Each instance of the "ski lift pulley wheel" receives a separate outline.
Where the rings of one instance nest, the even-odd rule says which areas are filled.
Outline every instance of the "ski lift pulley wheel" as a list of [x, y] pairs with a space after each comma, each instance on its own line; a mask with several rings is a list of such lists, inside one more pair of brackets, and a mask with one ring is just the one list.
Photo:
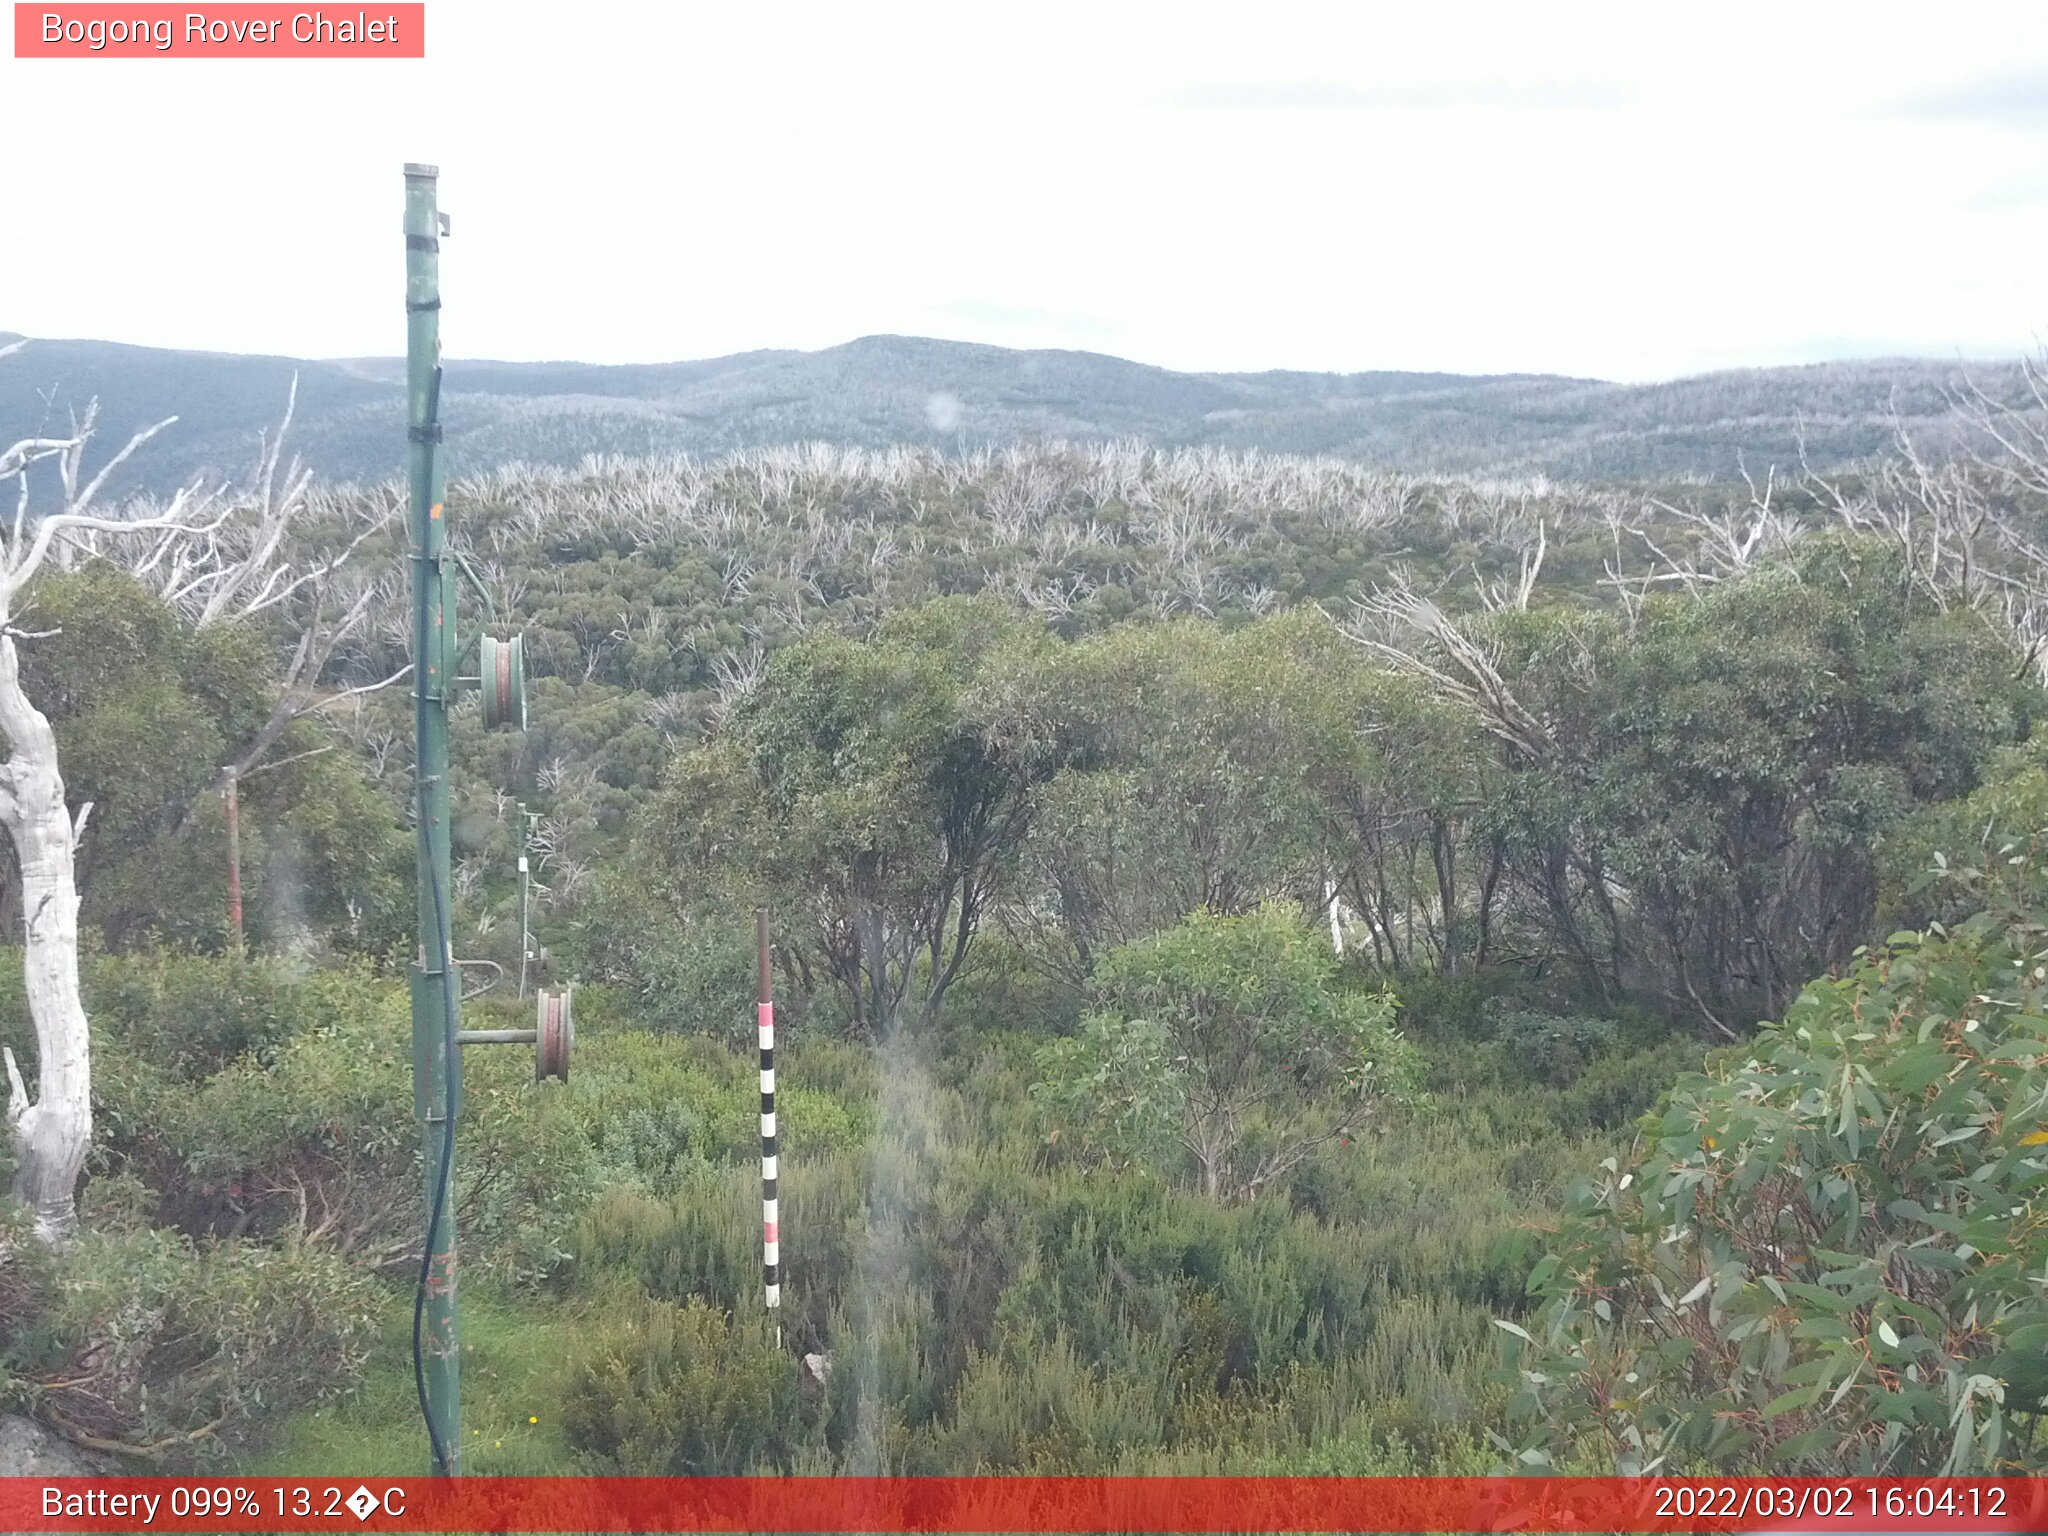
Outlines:
[[567, 988], [557, 991], [542, 989], [538, 992], [538, 1014], [536, 1036], [536, 1080], [552, 1077], [562, 1081], [567, 1080], [574, 1035], [571, 992]]
[[516, 635], [507, 640], [499, 640], [487, 635], [481, 637], [479, 661], [482, 706], [485, 725], [493, 729], [507, 727], [522, 731], [526, 729], [526, 695], [523, 658], [523, 637]]

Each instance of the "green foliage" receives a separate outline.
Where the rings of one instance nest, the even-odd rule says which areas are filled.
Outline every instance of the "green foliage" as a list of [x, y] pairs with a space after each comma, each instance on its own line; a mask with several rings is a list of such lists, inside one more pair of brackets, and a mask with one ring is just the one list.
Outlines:
[[[409, 1002], [402, 988], [363, 969], [306, 971], [275, 961], [142, 953], [97, 959], [87, 970], [87, 999], [95, 1009], [95, 1176], [127, 1175], [151, 1193], [157, 1219], [187, 1234], [273, 1239], [290, 1248], [328, 1249], [371, 1268], [402, 1265], [418, 1238], [419, 1143], [412, 1108]], [[553, 1268], [597, 1175], [596, 1152], [554, 1086], [533, 1084], [530, 1058], [486, 1050], [466, 1058], [464, 1142], [457, 1205], [480, 1267], [527, 1278]]]
[[1418, 1067], [1412, 1051], [1392, 1027], [1393, 995], [1350, 992], [1332, 986], [1338, 966], [1321, 940], [1280, 909], [1267, 908], [1240, 918], [1199, 911], [1172, 930], [1109, 952], [1096, 970], [1103, 1008], [1085, 1021], [1079, 1036], [1046, 1047], [1040, 1093], [1055, 1116], [1082, 1129], [1111, 1156], [1158, 1166], [1174, 1147], [1186, 1153], [1206, 1194], [1225, 1199], [1252, 1198], [1325, 1142], [1349, 1136], [1383, 1099], [1400, 1099], [1414, 1087]]
[[1506, 1062], [1513, 1062], [1530, 1077], [1562, 1087], [1579, 1078], [1597, 1059], [1611, 1050], [1620, 1028], [1614, 1019], [1559, 1016], [1531, 1008], [1500, 1009], [1494, 1020], [1492, 1051]]
[[1985, 906], [1988, 890], [2006, 901], [2037, 902], [2042, 894], [2041, 830], [2048, 827], [2048, 731], [2038, 729], [2025, 741], [1992, 753], [1983, 768], [1982, 781], [1969, 795], [1927, 806], [1893, 830], [1880, 846], [1883, 893], [1881, 915], [1895, 926], [1919, 927], [1936, 920], [1955, 924]]
[[[118, 949], [153, 942], [219, 948], [227, 939], [227, 860], [224, 816], [216, 787], [220, 768], [253, 738], [275, 701], [279, 670], [269, 635], [257, 624], [185, 625], [173, 609], [112, 563], [89, 561], [70, 571], [39, 575], [32, 594], [36, 637], [21, 644], [23, 688], [54, 725], [68, 798], [94, 808], [78, 856], [83, 918]], [[300, 721], [280, 741], [267, 767], [243, 785], [241, 826], [244, 893], [251, 935], [282, 944], [326, 940], [339, 950], [383, 955], [402, 929], [411, 866], [398, 809], [370, 788], [360, 763], [314, 721]], [[21, 918], [11, 849], [0, 850], [0, 927], [18, 931]]]
[[158, 1228], [88, 1230], [57, 1255], [12, 1243], [3, 1284], [9, 1305], [0, 1311], [0, 1399], [40, 1415], [73, 1434], [181, 1466], [204, 1460], [254, 1435], [288, 1412], [350, 1390], [364, 1366], [376, 1304], [370, 1278], [330, 1253], [280, 1251], [261, 1244], [194, 1242]]
[[1016, 1042], [1069, 1033], [1077, 1027], [1087, 1000], [1086, 989], [1062, 970], [1042, 963], [1040, 952], [999, 930], [978, 936], [967, 963], [947, 996], [944, 1013], [945, 1029], [937, 1044], [942, 1051], [974, 1056], [998, 1042]]
[[[980, 601], [950, 600], [894, 614], [865, 640], [812, 632], [782, 651], [710, 745], [677, 752], [650, 831], [683, 932], [700, 906], [828, 895], [818, 923], [787, 941], [802, 995], [831, 986], [847, 1014], [883, 1033], [908, 1003], [929, 1023], [994, 915], [1046, 975], [1080, 988], [1103, 951], [1169, 928], [1196, 907], [1241, 915], [1272, 899], [1356, 914], [1350, 938], [1395, 970], [1489, 968], [1510, 954], [1568, 966], [1600, 1017], [1636, 1001], [1734, 1037], [1870, 934], [1879, 891], [1878, 853], [1918, 809], [1970, 791], [1985, 755], [2025, 731], [2040, 690], [2013, 677], [2011, 644], [1973, 611], [1934, 599], [1873, 541], [1821, 536], [1696, 593], [1655, 596], [1624, 615], [1569, 601], [1469, 620], [1507, 710], [1533, 723], [1508, 747], [1475, 696], [1443, 683], [1460, 672], [1443, 630], [1421, 641], [1424, 669], [1387, 670], [1320, 614], [1303, 610], [1243, 623], [1127, 621], [1065, 643]], [[643, 979], [689, 962], [662, 939], [618, 940]]]
[[679, 1305], [643, 1300], [594, 1330], [571, 1369], [562, 1411], [570, 1445], [603, 1457], [624, 1472], [645, 1476], [739, 1475], [768, 1469], [790, 1435], [795, 1381], [787, 1358], [759, 1323], [742, 1327], [724, 1312], [695, 1300]]
[[[539, 673], [526, 736], [486, 735], [472, 705], [456, 711], [456, 903], [463, 955], [517, 961], [515, 795], [541, 814], [536, 928], [581, 992], [574, 1078], [536, 1086], [523, 1051], [468, 1052], [458, 1204], [468, 1274], [499, 1280], [514, 1311], [546, 1284], [583, 1321], [543, 1336], [557, 1374], [521, 1378], [566, 1438], [515, 1442], [502, 1469], [727, 1470], [1472, 1471], [1509, 1398], [1554, 1413], [1557, 1464], [1993, 1466], [2010, 1460], [2035, 1318], [2024, 1207], [2033, 1156], [2001, 1074], [2039, 1006], [1986, 930], [1895, 949], [1803, 999], [1749, 1065], [1668, 1033], [1674, 1014], [1743, 1030], [1870, 936], [1875, 903], [1956, 922], [1989, 891], [2032, 892], [2022, 853], [2047, 802], [2034, 746], [2003, 753], [2039, 707], [2005, 639], [1859, 541], [1816, 537], [1694, 592], [1609, 607], [1607, 523], [1580, 493], [1401, 482], [1326, 466], [1051, 449], [962, 459], [813, 455], [601, 476], [503, 476], [455, 493]], [[244, 789], [245, 882], [258, 950], [362, 956], [360, 967], [204, 958], [224, 940], [218, 763], [266, 714], [277, 658], [260, 625], [189, 631], [132, 583], [89, 565], [51, 578], [25, 656], [57, 722], [75, 799], [96, 798], [84, 865], [99, 1140], [85, 1197], [102, 1301], [134, 1270], [141, 1344], [102, 1347], [35, 1263], [0, 1267], [7, 1388], [23, 1401], [101, 1355], [131, 1364], [74, 1410], [116, 1437], [244, 1434], [300, 1332], [350, 1370], [344, 1280], [410, 1266], [420, 1201], [403, 992], [370, 966], [402, 956], [410, 897], [403, 695], [364, 695], [344, 738], [303, 720]], [[1428, 636], [1406, 670], [1327, 619], [1404, 563], [1451, 608], [1470, 581], [1510, 581], [1539, 518], [1551, 555], [1532, 605], [1463, 619], [1532, 728], [1511, 744]], [[750, 907], [765, 899], [778, 922], [786, 1342], [834, 1356], [830, 1385], [804, 1388], [761, 1333]], [[1528, 1317], [1525, 1286], [1561, 1182], [1663, 1095], [1652, 1132], [1572, 1219]], [[270, 1307], [279, 1323], [231, 1358], [166, 1297], [173, 1274], [222, 1306]], [[1488, 1382], [1499, 1318], [1542, 1339], [1544, 1381]], [[375, 622], [341, 667], [363, 682], [397, 666]], [[0, 1037], [25, 1048], [19, 984], [0, 962]], [[1973, 888], [1966, 899], [1918, 885], [1938, 855]], [[393, 1377], [363, 1414], [409, 1415], [409, 1382]], [[1931, 1043], [1946, 1075], [1915, 1086], [1897, 1075]], [[1655, 537], [1687, 549], [1696, 525], [1656, 518]], [[471, 1012], [526, 1023], [499, 998]]]
[[[97, 1037], [142, 1060], [179, 1083], [197, 1083], [242, 1057], [266, 1062], [284, 1040], [302, 1032], [335, 1029], [357, 1012], [375, 1007], [380, 990], [363, 969], [320, 970], [267, 957], [181, 955], [148, 949], [130, 954], [93, 956], [85, 964], [83, 980], [86, 1007]], [[19, 976], [19, 951], [7, 951], [11, 976]], [[5, 978], [0, 978], [0, 992], [12, 992]]]
[[[589, 1465], [567, 1446], [560, 1417], [567, 1362], [600, 1313], [471, 1282], [460, 1295], [465, 1476], [547, 1476], [589, 1471]], [[377, 1332], [358, 1388], [265, 1425], [266, 1434], [235, 1459], [238, 1476], [329, 1477], [415, 1476], [420, 1467], [422, 1434], [411, 1357], [412, 1295], [410, 1285], [392, 1285], [381, 1291]]]
[[[267, 764], [243, 785], [245, 922], [251, 942], [289, 953], [320, 946], [341, 957], [363, 956], [389, 964], [405, 953], [416, 905], [414, 841], [395, 805], [369, 780], [353, 755], [335, 751], [323, 728], [302, 723], [287, 732]], [[206, 799], [202, 822], [212, 827], [219, 807]]]
[[708, 748], [677, 756], [657, 807], [652, 834], [669, 858], [671, 886], [689, 901], [712, 891], [773, 901], [780, 911], [817, 913], [808, 926], [786, 925], [780, 939], [800, 974], [836, 988], [847, 1015], [877, 1039], [892, 1033], [909, 1013], [929, 1024], [963, 964], [1004, 865], [1029, 822], [1028, 787], [1046, 771], [1038, 753], [1002, 749], [980, 725], [973, 687], [986, 658], [999, 644], [1029, 645], [1029, 631], [990, 601], [938, 603], [898, 617], [865, 643], [829, 633], [807, 637], [774, 658], [762, 687], [736, 709], [725, 732]]
[[1807, 978], [1841, 961], [1870, 934], [1877, 892], [1873, 849], [1916, 806], [1967, 792], [1986, 753], [2023, 733], [2039, 689], [2016, 679], [2011, 645], [1974, 611], [1938, 601], [1907, 576], [1896, 552], [1869, 540], [1826, 536], [1796, 546], [1785, 560], [1692, 595], [1647, 600], [1633, 623], [1565, 608], [1503, 615], [1489, 630], [1523, 708], [1544, 718], [1542, 745], [1504, 781], [1487, 818], [1508, 857], [1510, 877], [1557, 952], [1571, 956], [1588, 979], [1613, 992], [1634, 989], [1719, 1026], [1725, 1039], [1777, 1012]]
[[[902, 1099], [880, 1116], [873, 1143], [785, 1158], [783, 1169], [783, 1323], [789, 1352], [829, 1352], [832, 1381], [775, 1456], [784, 1469], [928, 1472], [1021, 1469], [1183, 1471], [1296, 1469], [1319, 1448], [1331, 1464], [1367, 1471], [1413, 1469], [1417, 1456], [1479, 1471], [1478, 1426], [1495, 1421], [1501, 1396], [1483, 1380], [1493, 1357], [1490, 1311], [1518, 1299], [1527, 1271], [1517, 1225], [1585, 1151], [1545, 1128], [1543, 1143], [1495, 1137], [1481, 1121], [1390, 1113], [1381, 1135], [1326, 1146], [1295, 1172], [1288, 1195], [1226, 1206], [1143, 1173], [1077, 1166], [1031, 1136], [1025, 1076], [998, 1052], [950, 1062], [936, 1079], [899, 1047], [884, 1069], [905, 1086]], [[759, 1212], [754, 1169], [682, 1164], [665, 1195], [611, 1190], [584, 1219], [576, 1252], [580, 1295], [617, 1311], [611, 1287], [626, 1279], [657, 1299], [748, 1319], [759, 1305]], [[630, 1398], [643, 1389], [608, 1378], [601, 1392]]]
[[2037, 961], [2048, 932], [2038, 913], [2008, 906], [1929, 937], [1902, 932], [1839, 979], [1812, 982], [1752, 1053], [1682, 1080], [1626, 1158], [1606, 1160], [1530, 1279], [1544, 1306], [1517, 1348], [1526, 1460], [1592, 1464], [1627, 1472], [1666, 1469], [1983, 1473], [2034, 1466], [2030, 1437], [2013, 1437], [2013, 1413], [2038, 1411], [2048, 1311], [2038, 1277], [2048, 1246], [2033, 1198], [2048, 1167], [2048, 989]]
[[1269, 896], [1320, 899], [1326, 863], [1322, 785], [1354, 763], [1362, 749], [1344, 712], [1345, 680], [1359, 671], [1354, 649], [1320, 616], [1304, 613], [1231, 630], [1193, 621], [1121, 625], [1050, 655], [1015, 657], [997, 687], [1001, 706], [994, 725], [1007, 744], [1045, 756], [1058, 769], [1039, 795], [1026, 855], [1032, 884], [1056, 899], [1019, 905], [1041, 952], [1083, 976], [1100, 950], [1170, 927], [1193, 909], [1247, 913]]
[[[68, 796], [94, 805], [91, 837], [81, 843], [80, 878], [86, 914], [120, 944], [161, 923], [217, 937], [225, 920], [224, 849], [216, 839], [200, 840], [182, 831], [186, 812], [211, 784], [227, 748], [218, 707], [259, 684], [249, 656], [227, 660], [218, 649], [202, 656], [173, 611], [112, 564], [90, 561], [73, 571], [52, 573], [38, 581], [33, 595], [36, 626], [54, 631], [22, 646], [22, 682], [27, 695], [53, 721]], [[202, 687], [188, 684], [188, 665], [202, 674]]]
[[653, 879], [635, 850], [626, 850], [615, 867], [598, 877], [591, 897], [579, 913], [572, 940], [577, 969], [584, 978], [617, 986], [628, 1000], [636, 1023], [643, 1028], [741, 1040], [752, 1026], [757, 983], [754, 935], [751, 923], [740, 916], [748, 910], [736, 904], [721, 909], [693, 902], [680, 911], [661, 900]]
[[[1042, 1138], [1028, 1095], [1036, 1018], [940, 1030], [947, 1049], [925, 1063], [911, 1042], [870, 1048], [799, 1032], [783, 1053], [785, 1353], [759, 1366], [758, 1132], [751, 1052], [712, 1039], [631, 1029], [620, 999], [595, 988], [571, 1083], [532, 1086], [523, 1052], [470, 1052], [461, 1175], [468, 1276], [564, 1277], [575, 1328], [535, 1327], [558, 1373], [529, 1381], [514, 1424], [483, 1431], [498, 1470], [651, 1469], [673, 1454], [710, 1466], [829, 1470], [1100, 1466], [1141, 1471], [1478, 1468], [1480, 1429], [1497, 1422], [1500, 1395], [1486, 1384], [1492, 1314], [1518, 1300], [1529, 1262], [1519, 1225], [1591, 1151], [1548, 1123], [1561, 1097], [1540, 1085], [1421, 1112], [1389, 1107], [1371, 1134], [1323, 1145], [1259, 1201], [1225, 1206], [1139, 1171], [1107, 1171]], [[417, 1181], [401, 992], [367, 974], [295, 974], [274, 965], [127, 955], [108, 965], [102, 1126], [119, 1127], [85, 1200], [93, 1221], [172, 1220], [198, 1233], [241, 1229], [250, 1251], [344, 1258], [358, 1273], [390, 1256], [402, 1291], [405, 1248], [417, 1238]], [[277, 1455], [307, 1464], [311, 1434], [368, 1469], [385, 1445], [414, 1446], [408, 1379], [391, 1373], [368, 1402], [311, 1409], [291, 1419]], [[225, 996], [185, 1066], [148, 1079], [129, 1045], [174, 1038], [177, 1013], [210, 984]], [[817, 1349], [836, 1360], [828, 1389], [778, 1403], [764, 1441], [756, 1368], [778, 1395], [793, 1390], [789, 1353]], [[674, 1307], [666, 1367], [635, 1377], [629, 1369], [662, 1311], [634, 1297]], [[558, 1421], [575, 1399], [573, 1444], [527, 1440]], [[403, 1329], [385, 1331], [386, 1366], [404, 1359]], [[733, 1395], [700, 1390], [712, 1369], [733, 1376]], [[291, 1178], [305, 1185], [311, 1219], [302, 1234], [297, 1196]], [[277, 1034], [279, 1015], [297, 1011], [306, 1028]], [[231, 1040], [251, 1042], [219, 1068]]]
[[[758, 1077], [755, 1057], [704, 1036], [657, 1036], [620, 1028], [579, 1037], [575, 1069], [559, 1094], [563, 1112], [579, 1125], [594, 1148], [606, 1186], [628, 1185], [648, 1191], [667, 1190], [696, 1163], [757, 1165], [760, 1150]], [[864, 1143], [872, 1128], [872, 1064], [862, 1049], [832, 1041], [798, 1039], [778, 1051], [784, 1079], [778, 1103], [787, 1126], [784, 1151], [798, 1159]]]
[[1399, 977], [1404, 1032], [1426, 1059], [1425, 1084], [1435, 1099], [1454, 1098], [1502, 1134], [1543, 1135], [1620, 1129], [1653, 1105], [1679, 1075], [1700, 1069], [1708, 1050], [1695, 1036], [1672, 1033], [1667, 1022], [1640, 1006], [1624, 1005], [1612, 1017], [1589, 1016], [1572, 989], [1561, 991], [1520, 969], [1494, 968], [1455, 974], [1408, 972]]

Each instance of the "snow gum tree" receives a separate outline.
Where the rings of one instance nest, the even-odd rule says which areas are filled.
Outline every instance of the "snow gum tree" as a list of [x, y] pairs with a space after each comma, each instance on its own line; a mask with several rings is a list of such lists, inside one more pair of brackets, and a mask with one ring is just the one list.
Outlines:
[[[210, 499], [183, 492], [155, 515], [141, 518], [101, 517], [90, 510], [111, 473], [166, 422], [138, 434], [89, 481], [82, 480], [83, 455], [94, 430], [90, 409], [65, 438], [29, 438], [0, 451], [0, 487], [14, 481], [17, 492], [11, 518], [0, 535], [0, 733], [8, 755], [0, 767], [0, 820], [15, 848], [21, 883], [25, 986], [37, 1044], [37, 1091], [32, 1098], [12, 1049], [3, 1053], [8, 1085], [7, 1117], [15, 1163], [13, 1192], [32, 1212], [35, 1235], [45, 1243], [60, 1244], [76, 1225], [75, 1189], [92, 1137], [89, 1031], [79, 980], [76, 851], [92, 805], [68, 806], [53, 725], [23, 689], [17, 642], [34, 634], [16, 627], [28, 608], [27, 588], [55, 552], [69, 551], [95, 532], [171, 531], [199, 526], [210, 512]], [[30, 470], [45, 463], [61, 488], [60, 510], [30, 518]]]

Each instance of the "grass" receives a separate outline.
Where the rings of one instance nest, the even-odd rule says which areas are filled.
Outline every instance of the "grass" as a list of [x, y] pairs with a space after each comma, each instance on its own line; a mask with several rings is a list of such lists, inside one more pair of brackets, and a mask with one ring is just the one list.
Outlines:
[[[590, 1324], [584, 1308], [568, 1303], [558, 1310], [473, 1289], [462, 1297], [463, 1471], [475, 1475], [552, 1475], [585, 1471], [563, 1438], [557, 1411], [563, 1374], [579, 1331]], [[428, 1468], [429, 1446], [417, 1403], [411, 1360], [411, 1289], [394, 1285], [374, 1355], [359, 1389], [340, 1401], [291, 1416], [275, 1436], [237, 1470], [250, 1475], [358, 1477], [419, 1474]]]

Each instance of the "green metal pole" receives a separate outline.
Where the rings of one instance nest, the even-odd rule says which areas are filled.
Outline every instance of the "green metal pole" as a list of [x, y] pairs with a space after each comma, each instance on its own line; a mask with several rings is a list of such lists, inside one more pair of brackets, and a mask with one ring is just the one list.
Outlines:
[[410, 164], [405, 167], [408, 349], [407, 396], [410, 557], [412, 566], [418, 844], [419, 945], [411, 979], [416, 1112], [421, 1128], [429, 1228], [415, 1319], [418, 1385], [432, 1445], [432, 1471], [457, 1475], [461, 1451], [453, 1165], [455, 1121], [460, 1101], [460, 1068], [453, 1014], [460, 998], [451, 947], [448, 714], [450, 687], [443, 640], [445, 586], [442, 565], [446, 543], [445, 480], [439, 448], [439, 321], [437, 168]]

